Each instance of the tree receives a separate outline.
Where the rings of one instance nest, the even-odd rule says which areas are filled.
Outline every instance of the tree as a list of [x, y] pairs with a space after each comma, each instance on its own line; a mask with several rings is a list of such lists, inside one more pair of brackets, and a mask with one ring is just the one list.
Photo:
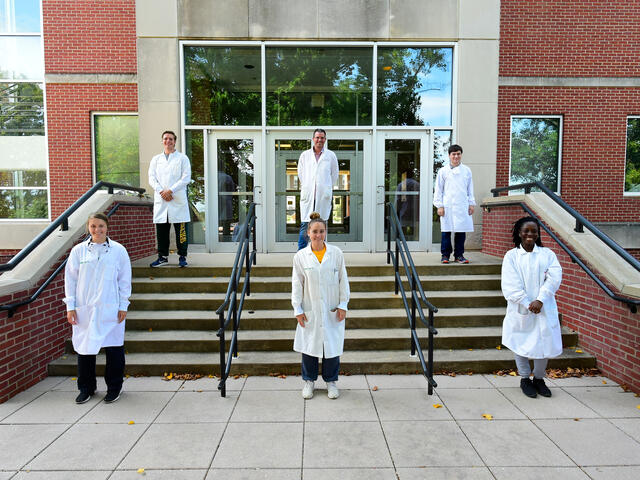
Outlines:
[[559, 130], [560, 118], [515, 118], [512, 122], [511, 165], [510, 185], [537, 181], [541, 182], [553, 191], [558, 191], [558, 164], [559, 142]]
[[626, 157], [625, 180], [625, 192], [640, 192], [640, 118], [632, 118], [628, 120], [627, 129], [627, 148]]

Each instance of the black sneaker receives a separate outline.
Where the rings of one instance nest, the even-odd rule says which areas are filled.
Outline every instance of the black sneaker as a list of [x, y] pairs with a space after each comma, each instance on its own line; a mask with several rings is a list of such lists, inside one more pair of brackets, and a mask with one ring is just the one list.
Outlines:
[[521, 378], [521, 380], [520, 387], [525, 395], [531, 398], [536, 398], [537, 394], [537, 390], [530, 378]]
[[460, 264], [468, 264], [470, 263], [468, 259], [467, 260], [464, 256], [460, 256], [455, 259], [456, 262]]
[[543, 379], [534, 378], [532, 383], [537, 393], [544, 397], [550, 397], [552, 396], [552, 392], [550, 390], [546, 385]]
[[179, 259], [179, 267], [187, 267], [188, 265], [187, 261], [185, 256], [180, 256]]
[[75, 401], [76, 404], [81, 404], [85, 403], [90, 400], [90, 399], [93, 394], [94, 393], [90, 393], [82, 391], [81, 391], [76, 398]]
[[159, 267], [168, 264], [168, 260], [166, 257], [160, 256], [159, 256], [157, 260], [156, 260], [149, 265], [152, 267]]
[[104, 398], [105, 403], [113, 403], [117, 401], [120, 397], [120, 392], [108, 392], [106, 396]]

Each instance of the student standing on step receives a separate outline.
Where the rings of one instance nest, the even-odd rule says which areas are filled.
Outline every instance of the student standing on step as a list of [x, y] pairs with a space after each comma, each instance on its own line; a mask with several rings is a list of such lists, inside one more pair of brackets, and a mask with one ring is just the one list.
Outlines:
[[180, 267], [187, 267], [187, 238], [186, 225], [190, 220], [190, 215], [187, 194], [187, 187], [191, 180], [191, 169], [188, 157], [174, 149], [177, 138], [174, 132], [166, 131], [161, 135], [164, 149], [163, 153], [154, 156], [149, 166], [148, 175], [149, 184], [154, 191], [153, 221], [156, 226], [158, 249], [158, 259], [151, 263], [150, 267], [159, 267], [168, 263], [170, 228], [173, 223], [175, 234]]
[[[436, 177], [433, 204], [437, 209], [437, 213], [440, 217], [441, 231], [441, 263], [448, 264], [452, 252], [457, 263], [466, 264], [470, 262], [464, 257], [464, 245], [466, 237], [466, 232], [474, 232], [472, 214], [474, 213], [475, 203], [471, 169], [461, 164], [463, 151], [460, 145], [451, 145], [448, 150], [450, 163], [439, 169]], [[451, 241], [452, 232], [455, 232], [453, 248]]]
[[[545, 370], [549, 358], [556, 357], [562, 353], [562, 340], [555, 295], [561, 283], [562, 270], [554, 252], [542, 246], [539, 225], [534, 217], [524, 217], [516, 222], [512, 231], [513, 240], [515, 247], [507, 252], [503, 260], [501, 284], [503, 294], [507, 301], [507, 312], [503, 322], [502, 343], [514, 352], [518, 372], [521, 377], [521, 388], [524, 394], [532, 398], [538, 394], [550, 398], [551, 392], [544, 382]], [[529, 358], [534, 360], [533, 381], [530, 379], [531, 369]]]
[[76, 399], [77, 404], [86, 403], [96, 391], [96, 356], [102, 347], [106, 355], [105, 378], [107, 393], [104, 399], [108, 404], [118, 400], [122, 386], [125, 363], [124, 342], [125, 323], [131, 290], [131, 265], [126, 249], [120, 244], [107, 237], [108, 219], [103, 213], [96, 213], [89, 216], [87, 223], [87, 229], [91, 238], [74, 246], [69, 255], [65, 269], [65, 299], [68, 321], [72, 326], [72, 342], [78, 358], [78, 373], [77, 384], [80, 392]]
[[338, 398], [339, 394], [336, 384], [344, 342], [345, 320], [350, 293], [343, 253], [340, 249], [325, 242], [327, 225], [318, 212], [312, 212], [307, 232], [311, 244], [296, 253], [293, 260], [292, 287], [292, 305], [298, 323], [295, 336], [294, 351], [302, 352], [302, 375], [304, 382], [302, 393], [303, 398], [308, 399], [312, 398], [314, 390], [314, 383], [318, 376], [319, 359], [322, 359], [322, 377], [327, 384], [328, 397], [332, 399]]

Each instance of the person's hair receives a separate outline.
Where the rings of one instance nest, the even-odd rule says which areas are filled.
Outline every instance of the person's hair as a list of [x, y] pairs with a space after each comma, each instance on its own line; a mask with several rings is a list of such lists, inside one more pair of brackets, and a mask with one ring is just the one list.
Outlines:
[[162, 133], [161, 138], [164, 138], [164, 135], [167, 134], [171, 134], [173, 137], [175, 142], [177, 140], [177, 136], [173, 131], [167, 130]]
[[86, 230], [88, 234], [89, 232], [88, 227], [91, 219], [97, 219], [101, 220], [105, 222], [107, 226], [108, 229], [109, 225], [109, 218], [104, 214], [100, 212], [95, 212], [97, 213], [92, 213], [88, 216], [86, 224]]
[[463, 153], [463, 150], [461, 146], [456, 144], [452, 144], [448, 149], [448, 153], [457, 152]]
[[326, 138], [326, 132], [325, 130], [320, 128], [316, 128], [313, 133], [312, 137], [315, 137], [316, 132], [317, 133], [321, 133], [325, 135]]
[[323, 219], [321, 217], [319, 213], [317, 212], [312, 212], [310, 215], [310, 220], [307, 229], [308, 231], [314, 223], [322, 223], [325, 227], [325, 231], [327, 227], [327, 222]]
[[512, 229], [512, 234], [513, 242], [515, 247], [519, 247], [521, 244], [520, 231], [524, 224], [529, 223], [534, 223], [538, 230], [538, 236], [535, 243], [539, 246], [543, 246], [542, 244], [540, 230], [540, 225], [537, 219], [528, 215], [527, 217], [523, 217], [516, 221]]

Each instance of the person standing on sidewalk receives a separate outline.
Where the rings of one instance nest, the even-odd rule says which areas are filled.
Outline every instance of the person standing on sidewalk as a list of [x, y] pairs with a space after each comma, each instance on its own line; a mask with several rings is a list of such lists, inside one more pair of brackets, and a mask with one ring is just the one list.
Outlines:
[[149, 166], [148, 175], [149, 184], [154, 191], [153, 221], [156, 227], [158, 250], [158, 259], [151, 263], [150, 267], [159, 267], [168, 263], [170, 229], [172, 223], [175, 231], [177, 249], [179, 257], [179, 266], [184, 268], [188, 265], [186, 260], [188, 243], [187, 238], [186, 225], [190, 220], [190, 215], [187, 194], [187, 187], [191, 180], [191, 168], [189, 158], [175, 149], [175, 145], [177, 138], [174, 132], [166, 131], [161, 135], [164, 148], [163, 153], [154, 156]]
[[108, 219], [103, 213], [96, 213], [89, 216], [86, 228], [92, 237], [74, 246], [69, 255], [65, 269], [65, 299], [68, 323], [72, 324], [72, 342], [78, 358], [78, 371], [77, 384], [80, 392], [75, 401], [78, 405], [87, 402], [96, 391], [96, 356], [102, 347], [106, 355], [105, 378], [107, 393], [103, 401], [110, 403], [117, 401], [122, 388], [125, 363], [124, 341], [125, 323], [131, 290], [131, 265], [126, 249], [120, 244], [107, 237]]
[[303, 398], [308, 399], [312, 398], [314, 390], [314, 383], [318, 376], [319, 359], [322, 359], [322, 377], [327, 385], [327, 392], [330, 399], [338, 399], [339, 393], [336, 383], [339, 374], [340, 356], [343, 352], [346, 314], [350, 294], [349, 285], [343, 254], [340, 249], [325, 242], [326, 232], [326, 221], [316, 212], [312, 212], [307, 233], [310, 239], [310, 244], [295, 254], [293, 261], [292, 284], [292, 306], [298, 323], [294, 343], [294, 351], [302, 353], [302, 375], [304, 382], [302, 393]]
[[[464, 245], [466, 237], [466, 232], [474, 232], [472, 217], [475, 207], [472, 176], [471, 169], [461, 164], [463, 151], [461, 146], [453, 144], [448, 149], [450, 163], [439, 169], [436, 179], [433, 204], [437, 209], [437, 213], [440, 217], [441, 231], [441, 263], [448, 264], [452, 250], [454, 255], [454, 262], [465, 264], [470, 263], [464, 256]], [[453, 249], [451, 240], [452, 232], [455, 232]]]
[[326, 138], [325, 130], [318, 128], [313, 133], [311, 149], [305, 151], [300, 155], [297, 168], [301, 191], [300, 204], [301, 221], [298, 244], [298, 250], [305, 248], [308, 242], [307, 231], [311, 212], [318, 212], [323, 220], [327, 221], [331, 212], [333, 185], [338, 180], [338, 164], [336, 155], [331, 151], [325, 148]]

